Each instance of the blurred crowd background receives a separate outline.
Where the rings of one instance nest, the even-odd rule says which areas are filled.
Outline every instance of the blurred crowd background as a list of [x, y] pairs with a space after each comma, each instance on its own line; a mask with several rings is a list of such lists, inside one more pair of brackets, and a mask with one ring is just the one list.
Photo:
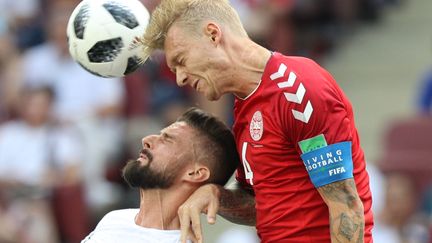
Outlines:
[[[79, 0], [0, 0], [0, 243], [22, 243], [79, 242], [90, 232], [105, 213], [113, 209], [138, 207], [138, 192], [127, 187], [119, 173], [126, 160], [138, 157], [142, 137], [154, 133], [174, 121], [188, 106], [197, 106], [216, 114], [228, 124], [232, 123], [233, 97], [227, 96], [217, 102], [209, 102], [191, 90], [177, 88], [174, 77], [167, 67], [162, 54], [157, 54], [136, 72], [122, 79], [107, 79], [94, 76], [83, 69], [70, 58], [67, 47], [66, 26], [69, 16]], [[352, 100], [368, 164], [373, 194], [375, 221], [375, 242], [431, 242], [432, 215], [432, 121], [430, 117], [432, 102], [432, 66], [423, 65], [414, 70], [422, 70], [409, 80], [402, 80], [400, 74], [410, 60], [400, 61], [398, 66], [389, 65], [397, 52], [402, 60], [409, 52], [422, 53], [432, 61], [432, 33], [430, 29], [432, 18], [415, 18], [417, 9], [430, 16], [432, 5], [426, 0], [231, 0], [240, 15], [251, 38], [270, 49], [289, 55], [300, 55], [312, 58], [331, 71]], [[217, 226], [205, 226], [206, 242], [228, 243], [233, 242], [258, 242], [253, 228], [236, 226], [218, 218]], [[408, 40], [419, 40], [422, 45], [407, 42], [406, 49], [398, 49], [394, 43], [404, 36]], [[157, 4], [158, 0], [141, 0], [150, 12]], [[375, 49], [370, 37], [385, 43], [385, 48]], [[362, 48], [359, 53], [351, 51], [350, 42]], [[380, 65], [371, 64], [377, 55], [384, 60]], [[418, 37], [409, 35], [417, 29], [426, 33]], [[386, 36], [386, 31], [392, 28], [393, 35]], [[404, 89], [406, 83], [411, 83], [411, 90]], [[375, 71], [373, 76], [367, 74], [370, 70]], [[404, 111], [388, 113], [399, 109]]]

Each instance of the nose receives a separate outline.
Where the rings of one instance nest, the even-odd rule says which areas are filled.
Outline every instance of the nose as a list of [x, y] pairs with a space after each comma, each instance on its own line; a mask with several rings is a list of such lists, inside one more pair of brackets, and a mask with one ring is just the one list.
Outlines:
[[143, 148], [148, 149], [152, 149], [154, 145], [155, 138], [158, 136], [155, 135], [151, 135], [144, 137], [142, 140], [142, 144]]
[[177, 68], [176, 71], [176, 81], [178, 86], [181, 87], [185, 86], [187, 83], [188, 78], [186, 72], [181, 68]]

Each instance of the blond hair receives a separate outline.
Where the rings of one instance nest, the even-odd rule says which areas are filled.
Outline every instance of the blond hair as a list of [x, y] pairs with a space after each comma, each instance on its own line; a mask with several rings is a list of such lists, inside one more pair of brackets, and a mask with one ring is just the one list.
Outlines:
[[229, 28], [235, 33], [241, 36], [248, 36], [243, 26], [237, 13], [230, 4], [228, 0], [162, 0], [152, 13], [151, 18], [144, 35], [140, 41], [143, 46], [143, 56], [141, 57], [144, 61], [151, 55], [154, 50], [163, 48], [167, 32], [174, 22], [178, 23], [193, 34], [197, 32], [198, 26], [203, 20], [212, 20]]

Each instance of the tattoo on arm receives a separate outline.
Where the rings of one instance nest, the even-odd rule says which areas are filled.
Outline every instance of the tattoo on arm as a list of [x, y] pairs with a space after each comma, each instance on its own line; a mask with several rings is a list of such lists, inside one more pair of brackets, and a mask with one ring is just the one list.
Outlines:
[[220, 203], [219, 214], [231, 222], [239, 224], [248, 225], [252, 226], [256, 224], [255, 199], [253, 192], [243, 188], [240, 186], [236, 186], [235, 188], [225, 189], [220, 187]]
[[364, 224], [360, 224], [360, 227], [358, 237], [356, 241], [356, 243], [362, 243], [364, 240]]
[[322, 196], [324, 193], [324, 200], [328, 200], [336, 202], [341, 203], [347, 204], [350, 208], [354, 206], [354, 204], [358, 198], [357, 191], [355, 183], [353, 179], [349, 179], [345, 180], [336, 182], [320, 187], [319, 190]]
[[355, 183], [353, 179], [344, 180], [332, 183], [319, 188], [317, 189], [326, 203], [329, 207], [330, 213], [330, 227], [332, 242], [355, 242], [359, 243], [363, 242], [364, 232], [364, 215], [363, 206], [357, 192]]
[[354, 235], [354, 234], [359, 226], [359, 224], [356, 224], [353, 219], [350, 218], [346, 213], [342, 213], [340, 216], [340, 223], [338, 231], [339, 234], [347, 239], [351, 241], [353, 239]]

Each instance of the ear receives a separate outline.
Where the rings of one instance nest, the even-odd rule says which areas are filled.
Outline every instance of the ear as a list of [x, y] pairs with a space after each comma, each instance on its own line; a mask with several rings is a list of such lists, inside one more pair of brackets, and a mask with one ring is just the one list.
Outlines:
[[209, 38], [212, 43], [217, 46], [220, 43], [222, 35], [222, 32], [220, 28], [216, 23], [210, 22], [205, 25], [204, 33], [205, 31], [205, 36]]
[[208, 167], [201, 165], [198, 164], [191, 168], [186, 171], [186, 173], [183, 178], [186, 182], [187, 181], [194, 183], [202, 183], [208, 180], [210, 176], [210, 171]]

